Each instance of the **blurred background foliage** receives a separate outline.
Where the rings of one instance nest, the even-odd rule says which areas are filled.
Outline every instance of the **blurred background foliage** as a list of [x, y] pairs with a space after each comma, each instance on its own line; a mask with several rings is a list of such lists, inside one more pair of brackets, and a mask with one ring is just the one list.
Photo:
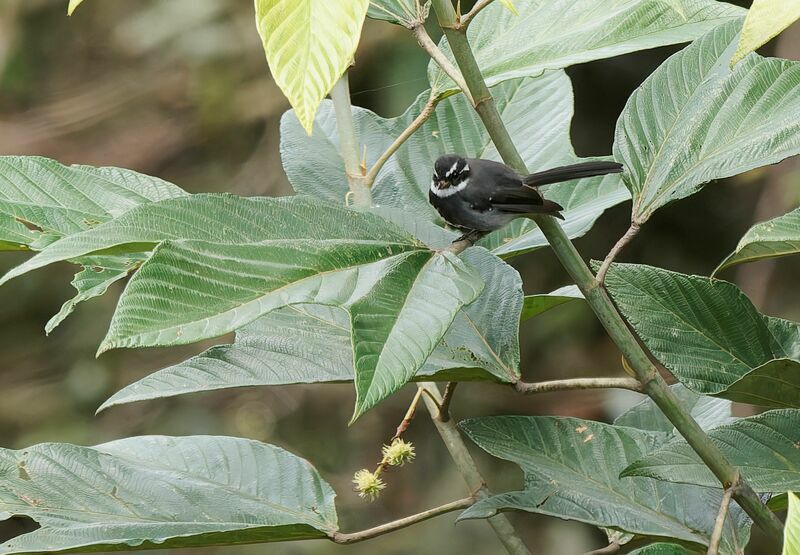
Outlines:
[[[270, 78], [254, 23], [252, 2], [240, 0], [157, 0], [89, 2], [70, 19], [65, 16], [66, 0], [1, 0], [0, 5], [0, 154], [41, 155], [72, 163], [126, 167], [167, 179], [192, 192], [228, 191], [243, 195], [286, 195], [292, 192], [280, 165], [278, 126], [288, 104]], [[46, 441], [92, 444], [138, 434], [223, 434], [253, 438], [280, 445], [313, 462], [337, 491], [343, 530], [361, 529], [464, 496], [464, 488], [427, 416], [421, 413], [406, 436], [418, 446], [415, 463], [387, 476], [388, 488], [378, 502], [366, 505], [352, 490], [352, 472], [378, 462], [380, 445], [391, 436], [415, 390], [411, 385], [347, 429], [354, 396], [351, 385], [282, 387], [233, 390], [123, 406], [95, 416], [95, 408], [117, 389], [157, 369], [197, 353], [210, 344], [171, 349], [111, 352], [96, 360], [93, 354], [108, 325], [116, 293], [85, 304], [48, 338], [43, 325], [71, 294], [70, 279], [74, 268], [63, 264], [12, 282], [0, 292], [0, 446], [15, 448]], [[800, 202], [800, 163], [789, 161], [718, 183], [658, 213], [625, 252], [622, 260], [650, 263], [687, 273], [709, 274], [751, 224], [786, 212]], [[618, 353], [586, 306], [573, 302], [523, 325], [521, 332], [522, 366], [526, 381], [621, 373]], [[388, 117], [399, 115], [426, 86], [426, 57], [405, 29], [368, 19], [351, 79], [354, 103]], [[668, 47], [570, 68], [577, 103], [572, 135], [579, 156], [610, 154], [615, 121], [629, 95], [676, 47]], [[206, 549], [207, 553], [325, 554], [330, 553], [499, 553], [501, 548], [484, 522], [472, 521], [453, 526], [453, 514], [366, 543], [346, 547], [314, 542]], [[553, 414], [607, 420], [638, 399], [633, 393], [587, 391], [522, 398], [501, 386], [465, 383], [460, 387], [453, 408], [456, 418], [488, 414]], [[742, 286], [761, 311], [800, 321], [797, 287], [800, 265], [796, 258], [745, 265], [722, 276]], [[576, 553], [606, 544], [593, 528], [532, 515], [512, 515], [536, 553]], [[513, 259], [529, 293], [548, 291], [567, 283], [567, 276], [547, 250]], [[601, 258], [627, 227], [629, 203], [608, 211], [578, 247], [585, 258]], [[496, 492], [520, 485], [519, 471], [473, 450]], [[794, 25], [763, 51], [800, 60], [800, 26]], [[0, 260], [3, 273], [25, 255], [5, 254]], [[0, 539], [13, 533], [17, 523], [0, 524]]]

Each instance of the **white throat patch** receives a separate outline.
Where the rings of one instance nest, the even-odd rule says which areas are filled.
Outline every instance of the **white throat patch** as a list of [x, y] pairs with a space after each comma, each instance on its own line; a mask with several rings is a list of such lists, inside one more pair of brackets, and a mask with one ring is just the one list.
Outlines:
[[448, 187], [443, 189], [436, 187], [435, 182], [432, 180], [430, 189], [431, 193], [440, 198], [445, 198], [453, 195], [458, 193], [466, 188], [469, 182], [469, 177], [455, 186]]

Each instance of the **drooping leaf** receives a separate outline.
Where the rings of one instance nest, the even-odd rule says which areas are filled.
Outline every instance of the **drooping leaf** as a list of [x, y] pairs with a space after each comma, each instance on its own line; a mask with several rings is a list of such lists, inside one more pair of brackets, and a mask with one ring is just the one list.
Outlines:
[[519, 319], [523, 322], [547, 311], [557, 306], [576, 300], [584, 299], [583, 295], [575, 285], [568, 285], [547, 294], [529, 295], [525, 297], [522, 312]]
[[[753, 417], [739, 419], [730, 424], [718, 427], [708, 432], [708, 437], [721, 451], [728, 461], [738, 468], [751, 487], [758, 492], [780, 492], [800, 489], [800, 411], [792, 409], [770, 411]], [[621, 475], [626, 476], [645, 476], [661, 480], [715, 487], [720, 483], [686, 442], [678, 438], [630, 465]]]
[[[745, 14], [744, 10], [726, 3], [707, 0], [578, 0], [570, 2], [520, 2], [517, 16], [497, 2], [483, 10], [470, 25], [467, 35], [483, 75], [490, 86], [515, 78], [540, 75], [544, 70], [561, 69], [572, 65], [665, 45], [691, 41], [716, 26]], [[431, 86], [439, 95], [446, 96], [459, 90], [433, 61], [428, 70]], [[447, 56], [452, 58], [448, 42], [444, 38], [440, 46]]]
[[[99, 168], [87, 166], [65, 166], [53, 160], [38, 157], [0, 156], [0, 250], [41, 250], [60, 238], [85, 231], [118, 216], [139, 205], [188, 195], [183, 190], [160, 179], [117, 168]], [[137, 256], [103, 257], [102, 272], [97, 271], [97, 260], [72, 259], [85, 268], [77, 274], [73, 283], [78, 290], [78, 295], [67, 303], [45, 328], [48, 333], [70, 313], [78, 303], [103, 293], [108, 284], [125, 276], [128, 269], [138, 262]]]
[[[202, 354], [154, 373], [122, 389], [104, 403], [99, 410], [126, 403], [231, 387], [346, 382], [353, 380], [352, 344], [350, 338], [350, 323], [345, 310], [319, 305], [292, 305], [269, 313], [238, 330], [234, 344], [213, 347]], [[487, 286], [480, 298], [460, 311], [444, 338], [413, 378], [420, 380], [483, 380], [512, 381], [519, 376], [518, 331], [512, 325], [521, 305], [521, 285], [519, 276], [515, 270], [480, 248], [471, 248], [462, 255], [465, 261], [476, 270]]]
[[360, 38], [361, 30], [369, 5], [369, 0], [352, 0], [343, 3], [324, 0], [255, 0], [256, 21], [273, 78], [289, 100], [306, 131], [310, 134], [316, 112], [320, 103], [352, 62]]
[[729, 255], [714, 271], [714, 275], [727, 268], [738, 264], [800, 253], [800, 207], [784, 215], [765, 222], [758, 223], [747, 231], [738, 244], [734, 252]]
[[132, 255], [128, 257], [91, 257], [80, 259], [85, 268], [76, 274], [72, 282], [73, 286], [79, 294], [64, 303], [59, 312], [48, 321], [45, 327], [46, 333], [50, 333], [68, 316], [73, 312], [77, 304], [95, 297], [103, 295], [112, 284], [126, 277], [140, 264], [145, 260], [144, 256]]
[[[709, 429], [732, 422], [731, 401], [699, 395], [681, 384], [675, 384], [670, 387], [685, 408], [689, 410], [691, 415], [705, 431]], [[647, 398], [614, 420], [614, 425], [631, 427], [645, 431], [662, 432], [674, 435], [679, 434], [673, 425], [651, 399]]]
[[[433, 164], [437, 157], [446, 153], [459, 153], [466, 156], [499, 160], [499, 156], [482, 124], [472, 108], [461, 95], [440, 102], [431, 118], [397, 150], [378, 174], [373, 189], [374, 202], [382, 207], [395, 208], [420, 219], [443, 223], [427, 200]], [[578, 161], [570, 144], [569, 129], [573, 111], [572, 92], [568, 77], [561, 71], [547, 73], [539, 78], [510, 81], [492, 89], [496, 104], [528, 167], [532, 172]], [[342, 204], [348, 191], [347, 181], [338, 148], [338, 139], [332, 105], [325, 101], [318, 113], [313, 137], [306, 136], [291, 111], [284, 115], [281, 125], [281, 151], [284, 168], [295, 191]], [[571, 238], [585, 234], [605, 210], [630, 198], [618, 174], [556, 185], [546, 189], [546, 196], [566, 207], [564, 227]], [[366, 146], [367, 166], [372, 166], [377, 159], [422, 111], [430, 95], [424, 92], [404, 115], [393, 119], [385, 119], [361, 108], [353, 108], [355, 128], [360, 141]], [[505, 257], [545, 246], [547, 242], [531, 222], [520, 220], [507, 228], [485, 238], [480, 244]]]
[[643, 265], [613, 264], [606, 278], [606, 286], [618, 307], [650, 351], [685, 385], [696, 392], [771, 407], [799, 407], [800, 401], [800, 332], [797, 324], [780, 319], [766, 317], [757, 312], [747, 297], [733, 284], [700, 276], [690, 276]]
[[68, 10], [68, 16], [71, 16], [78, 7], [83, 1], [84, 0], [71, 0], [69, 1]]
[[[410, 27], [417, 18], [415, 0], [371, 0], [369, 3], [368, 17], [375, 19], [388, 21], [392, 23], [405, 26]], [[424, 10], [422, 16], [427, 16], [429, 5], [429, 0], [424, 0], [419, 3]]]
[[730, 62], [732, 66], [740, 61], [746, 56], [769, 41], [800, 18], [800, 4], [795, 0], [753, 0], [752, 4], [744, 23], [736, 51]]
[[663, 63], [630, 98], [617, 124], [614, 151], [615, 159], [625, 165], [624, 179], [634, 198], [632, 221], [642, 225], [660, 207], [695, 193], [711, 180], [735, 175], [760, 166], [775, 163], [800, 151], [800, 63], [751, 55], [731, 71], [728, 66], [736, 46], [741, 19], [718, 27]]
[[800, 553], [800, 500], [796, 494], [788, 492], [788, 509], [784, 531], [784, 542], [782, 555], [792, 555]]
[[332, 488], [308, 462], [272, 445], [244, 439], [206, 436], [182, 437], [144, 436], [88, 447], [57, 443], [39, 444], [19, 451], [0, 449], [0, 514], [29, 516], [42, 526], [38, 529], [0, 544], [0, 555], [47, 552], [126, 550], [251, 543], [326, 537], [338, 528]]
[[[654, 451], [669, 435], [662, 433], [644, 431], [573, 418], [503, 416], [465, 420], [460, 425], [470, 438], [492, 455], [518, 464], [525, 474], [525, 490], [496, 495], [480, 501], [463, 513], [461, 518], [486, 518], [501, 510], [516, 509], [559, 517], [644, 536], [673, 538], [705, 546], [709, 541], [722, 494], [720, 490], [653, 481], [645, 478], [620, 478], [619, 473], [633, 461]], [[749, 522], [741, 510], [733, 506], [722, 540], [722, 553], [735, 553], [736, 548], [746, 544], [749, 533]]]

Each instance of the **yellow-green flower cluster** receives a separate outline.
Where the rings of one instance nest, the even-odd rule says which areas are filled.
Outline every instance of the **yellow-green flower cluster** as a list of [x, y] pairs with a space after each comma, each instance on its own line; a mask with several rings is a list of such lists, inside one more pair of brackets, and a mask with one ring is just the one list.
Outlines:
[[390, 445], [384, 445], [382, 449], [383, 458], [386, 463], [392, 466], [402, 466], [407, 462], [411, 462], [415, 457], [415, 450], [412, 444], [396, 437]]
[[381, 491], [386, 487], [384, 482], [378, 477], [377, 473], [373, 473], [366, 469], [363, 469], [356, 472], [352, 481], [355, 485], [360, 497], [371, 501], [375, 500], [379, 496]]

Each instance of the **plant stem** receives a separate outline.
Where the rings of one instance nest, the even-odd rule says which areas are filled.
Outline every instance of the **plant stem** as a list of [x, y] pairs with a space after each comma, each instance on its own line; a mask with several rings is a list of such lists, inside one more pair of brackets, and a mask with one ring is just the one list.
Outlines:
[[[418, 383], [418, 387], [429, 392], [431, 396], [425, 396], [424, 400], [433, 421], [450, 455], [466, 483], [469, 490], [476, 500], [483, 499], [491, 495], [486, 484], [466, 446], [455, 424], [452, 420], [443, 421], [438, 417], [441, 404], [443, 400], [438, 387], [434, 382]], [[510, 555], [532, 555], [517, 534], [510, 522], [505, 515], [499, 514], [487, 520]]]
[[474, 105], [474, 101], [461, 73], [450, 61], [438, 47], [428, 34], [424, 26], [424, 21], [418, 21], [411, 29], [418, 43], [423, 49], [464, 93], [471, 104]]
[[391, 442], [399, 438], [409, 427], [415, 415], [421, 395], [423, 394], [423, 390], [418, 388], [412, 401], [403, 419], [396, 429], [395, 435], [391, 438]]
[[474, 498], [464, 498], [426, 511], [358, 532], [348, 533], [333, 532], [329, 537], [333, 541], [338, 544], [351, 544], [371, 539], [424, 521], [444, 514], [467, 508], [474, 503]]
[[[547, 215], [539, 215], [533, 218], [561, 263], [577, 285], [598, 318], [635, 372], [642, 387], [725, 487], [739, 479], [738, 470], [730, 464], [716, 445], [712, 442], [662, 378], [610, 299], [556, 220]], [[523, 175], [529, 173], [503, 122], [481, 73], [465, 34], [457, 26], [456, 15], [450, 0], [432, 0], [440, 24], [447, 37], [455, 59], [476, 102], [475, 107], [504, 162]], [[753, 490], [743, 480], [733, 494], [738, 503], [766, 534], [779, 540], [782, 536], [782, 523], [760, 500]]]
[[420, 113], [412, 122], [394, 141], [378, 159], [370, 169], [365, 178], [367, 186], [371, 187], [381, 169], [393, 154], [428, 120], [435, 110], [438, 101], [432, 94]]
[[330, 93], [334, 106], [341, 153], [344, 163], [349, 187], [352, 194], [354, 204], [361, 207], [369, 207], [372, 203], [371, 191], [361, 168], [359, 158], [359, 148], [353, 122], [349, 88], [348, 73], [347, 70], [334, 86]]
[[531, 383], [519, 381], [514, 384], [514, 388], [520, 393], [525, 394], [534, 394], [559, 391], [614, 388], [625, 389], [637, 392], [642, 392], [642, 385], [638, 380], [631, 378], [577, 378], [573, 379], [555, 380]]
[[439, 414], [439, 419], [445, 422], [449, 420], [451, 415], [449, 409], [455, 390], [459, 382], [448, 382], [446, 385], [444, 394], [442, 402], [440, 407]]
[[735, 483], [726, 488], [721, 503], [712, 534], [707, 552], [707, 555], [718, 555], [719, 547], [723, 533], [725, 521], [728, 513], [732, 495], [738, 485]]
[[598, 271], [596, 279], [598, 283], [602, 285], [604, 282], [605, 276], [613, 261], [630, 241], [636, 236], [640, 229], [640, 225], [638, 223], [632, 222], [629, 228], [623, 236], [616, 243], [609, 252]]
[[478, 0], [473, 7], [468, 13], [463, 15], [460, 19], [459, 24], [461, 28], [466, 28], [474, 17], [481, 11], [485, 8], [489, 6], [494, 0]]

